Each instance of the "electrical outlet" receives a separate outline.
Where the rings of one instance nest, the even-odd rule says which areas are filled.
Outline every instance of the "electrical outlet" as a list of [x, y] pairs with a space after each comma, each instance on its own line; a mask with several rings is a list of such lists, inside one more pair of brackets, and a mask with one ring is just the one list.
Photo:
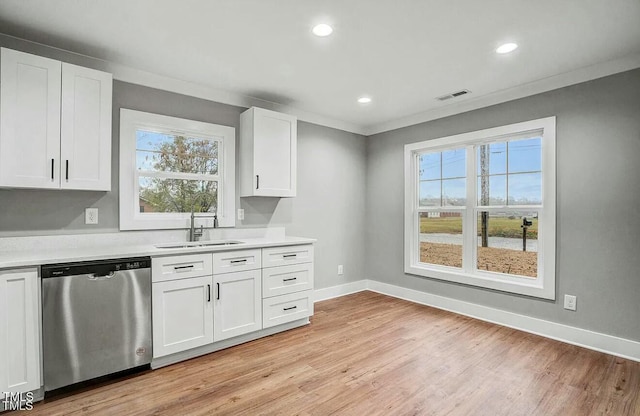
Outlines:
[[85, 224], [98, 224], [98, 208], [86, 208], [85, 211]]
[[237, 210], [237, 219], [240, 220], [244, 220], [245, 216], [244, 211], [245, 210], [240, 208], [240, 209]]
[[343, 265], [338, 265], [338, 275], [343, 275], [344, 273]]
[[575, 311], [576, 311], [577, 299], [577, 297], [573, 295], [565, 295], [564, 298], [564, 309]]

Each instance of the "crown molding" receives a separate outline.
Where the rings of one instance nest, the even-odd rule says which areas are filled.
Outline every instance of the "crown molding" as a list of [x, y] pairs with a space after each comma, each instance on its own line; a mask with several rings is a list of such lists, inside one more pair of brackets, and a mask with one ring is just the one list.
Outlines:
[[441, 118], [526, 97], [592, 80], [627, 71], [640, 67], [640, 52], [617, 59], [596, 64], [520, 85], [514, 87], [447, 105], [386, 122], [371, 125], [364, 127], [364, 134], [368, 136], [422, 123]]
[[638, 68], [640, 67], [640, 52], [619, 58], [523, 84], [514, 87], [443, 106], [385, 122], [368, 125], [361, 125], [307, 111], [297, 108], [204, 85], [149, 72], [109, 61], [30, 41], [0, 33], [0, 45], [101, 70], [111, 72], [116, 80], [122, 81], [217, 102], [246, 108], [256, 106], [293, 115], [303, 121], [365, 136], [369, 136], [445, 117], [526, 97]]

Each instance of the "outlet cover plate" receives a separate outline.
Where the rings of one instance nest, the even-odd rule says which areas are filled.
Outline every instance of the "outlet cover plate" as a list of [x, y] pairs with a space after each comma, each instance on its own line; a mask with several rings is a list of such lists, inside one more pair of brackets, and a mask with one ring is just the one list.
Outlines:
[[98, 208], [86, 208], [85, 211], [85, 224], [89, 225], [94, 224], [98, 224]]
[[564, 298], [564, 309], [575, 311], [576, 311], [577, 297], [573, 295], [565, 295]]

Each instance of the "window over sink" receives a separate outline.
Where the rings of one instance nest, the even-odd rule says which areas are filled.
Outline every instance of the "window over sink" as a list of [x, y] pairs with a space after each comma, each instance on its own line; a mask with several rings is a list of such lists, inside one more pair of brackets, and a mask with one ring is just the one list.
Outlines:
[[211, 226], [213, 222], [212, 216], [217, 215], [220, 226], [235, 226], [235, 129], [231, 127], [125, 109], [121, 109], [120, 116], [120, 230], [188, 228], [191, 210], [197, 213], [207, 213], [208, 218], [203, 218], [205, 226]]

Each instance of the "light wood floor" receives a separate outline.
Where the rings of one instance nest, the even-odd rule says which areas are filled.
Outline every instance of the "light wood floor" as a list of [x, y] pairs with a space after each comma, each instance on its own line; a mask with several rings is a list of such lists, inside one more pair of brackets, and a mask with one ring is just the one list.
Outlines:
[[510, 415], [640, 415], [640, 363], [611, 356], [371, 292], [363, 292], [318, 303], [310, 325], [157, 370], [148, 372], [36, 405], [29, 415], [89, 414], [94, 415], [261, 415]]

